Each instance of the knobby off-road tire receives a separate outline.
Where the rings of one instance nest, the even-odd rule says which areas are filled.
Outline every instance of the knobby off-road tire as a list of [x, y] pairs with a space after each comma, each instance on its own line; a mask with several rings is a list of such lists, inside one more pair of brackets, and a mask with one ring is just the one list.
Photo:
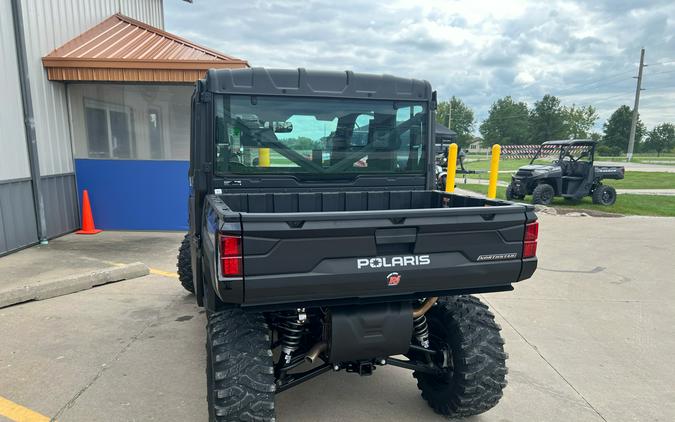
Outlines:
[[446, 187], [446, 184], [447, 176], [440, 176], [437, 181], [437, 189], [441, 191], [445, 191]]
[[592, 197], [592, 201], [594, 204], [598, 204], [606, 206], [612, 206], [616, 201], [617, 195], [616, 190], [612, 186], [604, 185], [599, 185], [593, 192]]
[[191, 293], [195, 294], [195, 289], [194, 287], [191, 260], [190, 240], [188, 234], [186, 234], [180, 245], [179, 252], [177, 258], [177, 270], [180, 282], [183, 287]]
[[524, 199], [524, 195], [516, 195], [513, 188], [512, 184], [509, 184], [506, 188], [505, 193], [506, 199], [510, 201], [513, 200], [520, 200]]
[[431, 348], [435, 350], [442, 348], [448, 349], [447, 370], [445, 374], [439, 376], [415, 371], [413, 375], [417, 380], [422, 396], [437, 413], [454, 418], [465, 417], [481, 414], [497, 405], [502, 396], [502, 391], [507, 383], [505, 378], [507, 371], [505, 363], [507, 356], [503, 349], [504, 342], [500, 334], [500, 328], [487, 306], [473, 296], [455, 296], [442, 299], [426, 314], [431, 336]]
[[226, 422], [240, 421], [271, 422], [275, 420], [274, 395], [276, 390], [269, 330], [262, 313], [247, 313], [239, 308], [232, 308], [214, 313], [208, 317], [207, 332], [207, 394], [210, 422]]
[[554, 189], [550, 184], [542, 183], [535, 187], [532, 194], [532, 200], [533, 204], [550, 205], [552, 202], [555, 195]]

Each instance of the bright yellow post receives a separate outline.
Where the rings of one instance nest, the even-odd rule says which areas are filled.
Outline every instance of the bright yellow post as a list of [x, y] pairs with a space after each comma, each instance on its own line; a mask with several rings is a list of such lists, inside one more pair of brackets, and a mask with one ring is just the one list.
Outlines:
[[270, 154], [270, 148], [258, 148], [258, 160], [259, 158], [258, 165], [260, 167], [270, 167], [271, 163]]
[[449, 193], [453, 193], [455, 188], [456, 166], [458, 150], [458, 147], [456, 143], [451, 143], [448, 148], [448, 156], [446, 178], [446, 182], [445, 191]]
[[492, 154], [490, 166], [489, 186], [488, 187], [487, 198], [496, 199], [498, 176], [499, 162], [500, 158], [501, 148], [499, 144], [495, 144], [492, 148]]

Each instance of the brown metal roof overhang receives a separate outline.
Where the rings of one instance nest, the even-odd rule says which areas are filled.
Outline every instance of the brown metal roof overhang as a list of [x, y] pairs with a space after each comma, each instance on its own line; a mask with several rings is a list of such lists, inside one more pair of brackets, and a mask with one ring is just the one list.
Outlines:
[[203, 77], [207, 70], [213, 68], [249, 68], [247, 61], [229, 56], [198, 45], [154, 27], [119, 14], [116, 14], [43, 57], [42, 62], [47, 71], [48, 79], [54, 81], [148, 82], [165, 83], [180, 83], [193, 82]]

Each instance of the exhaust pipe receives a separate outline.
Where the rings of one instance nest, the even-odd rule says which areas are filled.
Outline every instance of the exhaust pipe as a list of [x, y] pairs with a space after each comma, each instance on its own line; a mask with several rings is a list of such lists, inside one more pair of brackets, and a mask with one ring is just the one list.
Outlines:
[[327, 343], [322, 341], [323, 342], [316, 343], [308, 352], [305, 357], [305, 360], [311, 363], [312, 363], [316, 360], [320, 353], [325, 351], [327, 348]]
[[413, 309], [413, 313], [412, 314], [413, 318], [418, 318], [422, 316], [437, 302], [438, 298], [439, 297], [430, 297], [425, 299], [425, 300], [419, 308]]

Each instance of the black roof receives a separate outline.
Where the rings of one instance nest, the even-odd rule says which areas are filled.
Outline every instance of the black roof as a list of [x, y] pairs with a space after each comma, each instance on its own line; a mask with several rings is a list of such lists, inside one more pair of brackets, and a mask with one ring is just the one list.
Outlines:
[[207, 72], [205, 79], [200, 81], [201, 90], [225, 94], [266, 95], [278, 95], [312, 97], [325, 97], [428, 101], [432, 96], [432, 90], [429, 82], [423, 80], [402, 78], [389, 75], [379, 75], [356, 73], [349, 71], [331, 71], [295, 69], [244, 68], [246, 69], [212, 69]]
[[562, 146], [577, 145], [594, 145], [598, 142], [590, 139], [574, 139], [570, 140], [553, 140], [545, 142], [541, 145], [558, 145]]
[[436, 140], [451, 140], [456, 138], [458, 133], [437, 122], [435, 122], [435, 136]]

